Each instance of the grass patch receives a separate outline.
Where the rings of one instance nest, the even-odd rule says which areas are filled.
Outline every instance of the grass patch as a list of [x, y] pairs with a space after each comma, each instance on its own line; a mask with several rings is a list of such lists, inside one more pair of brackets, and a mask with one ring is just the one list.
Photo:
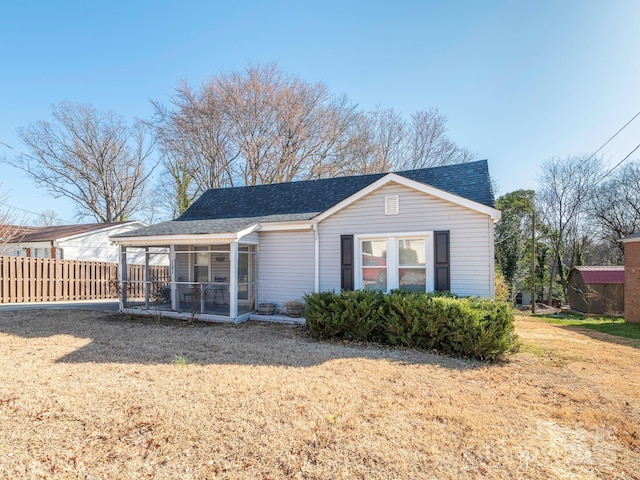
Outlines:
[[178, 366], [185, 366], [189, 364], [187, 357], [181, 353], [177, 353], [179, 354], [174, 355], [174, 364]]
[[640, 339], [640, 324], [625, 322], [623, 318], [617, 317], [592, 317], [579, 314], [569, 313], [561, 313], [563, 314], [540, 315], [533, 315], [534, 318], [538, 318], [548, 323], [560, 325], [580, 327], [620, 337], [631, 339]]

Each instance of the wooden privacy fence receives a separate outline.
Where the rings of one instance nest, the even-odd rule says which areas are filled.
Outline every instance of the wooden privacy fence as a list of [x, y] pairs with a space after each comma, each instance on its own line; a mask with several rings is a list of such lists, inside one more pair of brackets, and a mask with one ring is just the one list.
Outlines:
[[[4, 256], [0, 256], [0, 303], [104, 299], [117, 299], [119, 295], [118, 274], [118, 267], [117, 263]], [[129, 280], [137, 280], [127, 288], [135, 290], [135, 294], [142, 295], [144, 291], [145, 265], [127, 265], [127, 276]], [[149, 266], [149, 280], [168, 278], [169, 266]]]

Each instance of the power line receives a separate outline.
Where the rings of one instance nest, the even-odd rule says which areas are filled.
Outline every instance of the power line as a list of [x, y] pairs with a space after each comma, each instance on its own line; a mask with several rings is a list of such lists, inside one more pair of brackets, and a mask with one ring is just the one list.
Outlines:
[[[0, 140], [0, 145], [2, 145], [18, 154], [22, 155], [34, 160], [38, 160], [33, 157], [23, 152]], [[41, 215], [41, 213], [35, 212], [19, 207], [2, 202], [1, 205], [35, 215]], [[71, 224], [77, 223], [67, 220], [69, 219], [64, 219], [60, 218], [60, 220], [66, 223]]]
[[596, 186], [599, 183], [606, 178], [624, 162], [635, 152], [640, 148], [640, 144], [638, 144], [634, 149], [614, 166], [598, 179], [594, 182], [592, 186]]
[[[584, 161], [587, 161], [594, 157], [598, 152], [599, 152], [609, 143], [620, 133], [631, 123], [639, 116], [640, 116], [640, 111], [637, 113], [624, 125], [613, 135], [602, 145], [589, 157]], [[615, 169], [617, 166], [613, 168]], [[636, 149], [638, 148], [637, 146]]]
[[[1, 204], [0, 202], [0, 206], [3, 206], [22, 211], [26, 213], [27, 213], [31, 214], [40, 216], [42, 212], [40, 212], [40, 213], [24, 209], [24, 208], [19, 207], [3, 202]], [[74, 224], [77, 222], [68, 221], [70, 220], [66, 219], [58, 218], [62, 221], [68, 224]]]
[[14, 151], [19, 154], [27, 156], [31, 158], [30, 156], [20, 151], [8, 144], [2, 141], [0, 141], [0, 145], [2, 145]]
[[[593, 188], [599, 183], [610, 175], [624, 162], [635, 152], [640, 148], [640, 144], [639, 144], [621, 160], [613, 167], [610, 169], [603, 175], [593, 182], [589, 188]], [[614, 134], [592, 154], [585, 160], [585, 162], [591, 159], [607, 145], [631, 123], [640, 115], [640, 110]]]
[[24, 156], [35, 161], [39, 161], [38, 159], [28, 154], [23, 152], [4, 142], [0, 140], [0, 144], [13, 151], [20, 155]]

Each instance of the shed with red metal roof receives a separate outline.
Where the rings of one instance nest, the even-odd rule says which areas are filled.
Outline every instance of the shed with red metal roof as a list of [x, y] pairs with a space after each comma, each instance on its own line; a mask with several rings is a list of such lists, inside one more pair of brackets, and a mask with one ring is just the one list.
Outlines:
[[624, 279], [625, 271], [624, 266], [579, 266], [572, 269], [568, 278], [568, 298], [571, 309], [585, 313], [600, 314], [615, 314], [624, 312]]

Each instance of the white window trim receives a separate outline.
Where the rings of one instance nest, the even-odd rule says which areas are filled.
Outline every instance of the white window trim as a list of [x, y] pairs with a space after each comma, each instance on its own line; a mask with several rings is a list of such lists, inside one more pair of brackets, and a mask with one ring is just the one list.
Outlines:
[[362, 245], [362, 241], [371, 240], [387, 240], [387, 292], [399, 288], [399, 276], [398, 239], [421, 239], [425, 240], [425, 246], [426, 292], [434, 292], [434, 254], [433, 231], [425, 231], [421, 232], [407, 232], [376, 234], [354, 234], [354, 249], [355, 289], [363, 289]]

